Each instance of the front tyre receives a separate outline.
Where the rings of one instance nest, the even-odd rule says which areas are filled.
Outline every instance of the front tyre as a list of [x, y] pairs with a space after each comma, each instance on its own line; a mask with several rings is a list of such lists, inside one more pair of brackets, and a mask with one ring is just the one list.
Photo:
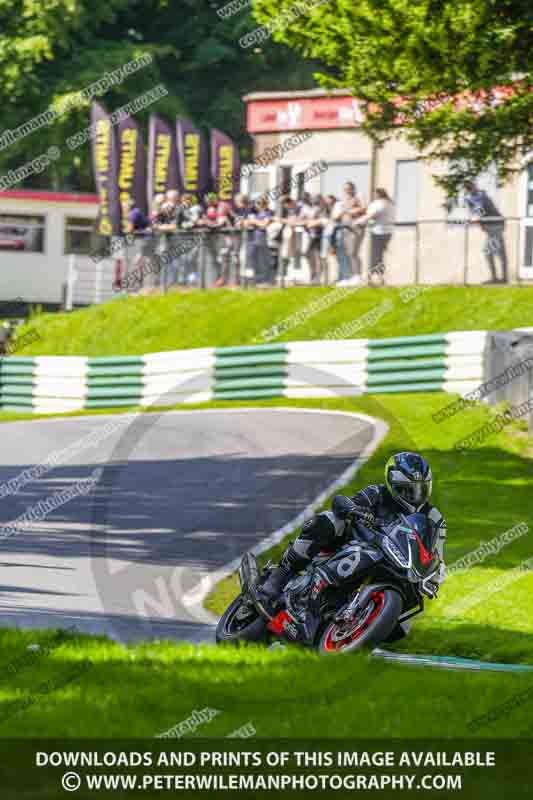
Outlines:
[[219, 620], [216, 631], [216, 642], [237, 644], [241, 641], [256, 642], [264, 641], [267, 637], [266, 622], [253, 606], [247, 606], [242, 595], [239, 595], [230, 605]]
[[319, 652], [323, 654], [346, 653], [375, 646], [387, 639], [395, 627], [402, 611], [403, 603], [400, 594], [392, 589], [379, 589], [372, 594], [366, 607], [355, 616], [348, 621], [330, 623], [326, 628], [319, 643]]

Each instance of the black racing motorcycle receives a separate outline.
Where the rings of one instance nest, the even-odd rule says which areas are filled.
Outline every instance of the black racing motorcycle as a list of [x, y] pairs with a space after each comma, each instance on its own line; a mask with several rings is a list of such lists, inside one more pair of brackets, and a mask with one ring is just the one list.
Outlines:
[[[437, 576], [440, 565], [438, 550], [438, 528], [423, 514], [402, 515], [388, 526], [370, 528], [352, 516], [351, 523], [358, 537], [333, 554], [321, 552], [310, 564], [305, 572], [290, 580], [277, 600], [274, 608], [269, 610], [261, 593], [261, 586], [275, 566], [269, 562], [261, 574], [255, 556], [249, 553], [244, 555], [239, 570], [241, 592], [225, 611], [217, 626], [216, 637], [218, 643], [269, 642], [279, 639], [303, 643], [324, 653], [345, 653], [399, 640], [409, 633], [408, 620], [424, 611], [424, 597], [434, 598], [438, 590]], [[304, 634], [309, 607], [314, 595], [318, 598], [318, 620], [311, 638]]]

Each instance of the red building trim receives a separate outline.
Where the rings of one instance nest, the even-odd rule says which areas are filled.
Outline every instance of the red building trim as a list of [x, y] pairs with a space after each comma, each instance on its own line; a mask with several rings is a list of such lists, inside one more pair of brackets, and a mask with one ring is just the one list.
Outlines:
[[[243, 98], [246, 104], [247, 130], [250, 134], [308, 130], [354, 129], [359, 128], [365, 119], [362, 103], [344, 90], [329, 93], [323, 90], [312, 90], [305, 92], [260, 92], [247, 95]], [[517, 84], [506, 86], [498, 86], [489, 91], [465, 92], [454, 97], [454, 105], [457, 112], [469, 108], [477, 113], [500, 106], [515, 94]], [[450, 100], [450, 96], [443, 94], [429, 98], [421, 103], [421, 111], [432, 112]], [[406, 102], [405, 98], [397, 97], [398, 115], [394, 124], [402, 125], [402, 103]]]
[[0, 191], [0, 201], [2, 198], [26, 200], [49, 203], [50, 202], [63, 203], [98, 204], [98, 196], [95, 194], [74, 194], [63, 192], [59, 192], [31, 190], [15, 190], [11, 191]]
[[247, 99], [247, 129], [249, 133], [273, 132], [299, 130], [334, 129], [353, 129], [360, 126], [364, 118], [360, 105], [357, 99], [348, 95], [303, 97], [297, 95], [291, 99], [287, 98], [265, 99], [258, 100], [252, 99]]

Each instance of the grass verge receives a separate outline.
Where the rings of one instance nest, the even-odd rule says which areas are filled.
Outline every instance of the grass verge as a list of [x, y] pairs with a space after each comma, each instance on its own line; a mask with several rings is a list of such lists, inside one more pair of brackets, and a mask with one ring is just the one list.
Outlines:
[[[474, 567], [449, 575], [437, 601], [427, 603], [427, 613], [414, 623], [412, 636], [395, 649], [478, 658], [495, 661], [533, 662], [533, 571], [514, 571], [532, 555], [533, 511], [531, 496], [533, 485], [533, 465], [530, 442], [523, 423], [514, 423], [476, 449], [458, 453], [453, 444], [487, 421], [494, 412], [484, 407], [473, 408], [437, 426], [431, 415], [449, 401], [448, 396], [427, 394], [351, 400], [305, 404], [351, 411], [360, 411], [384, 419], [390, 426], [389, 434], [345, 491], [349, 493], [370, 483], [382, 482], [384, 465], [390, 453], [405, 449], [423, 451], [434, 471], [434, 501], [446, 517], [449, 529], [445, 560], [449, 566], [468, 553], [520, 523], [526, 522], [530, 531]], [[238, 592], [238, 578], [235, 574], [220, 582], [207, 599], [207, 607], [219, 615]], [[282, 544], [263, 554], [260, 560], [277, 559], [287, 543], [288, 537]], [[460, 601], [469, 606], [461, 610]]]
[[21, 338], [30, 327], [39, 337], [38, 341], [18, 351], [16, 355], [85, 355], [90, 356], [135, 355], [161, 351], [210, 346], [226, 346], [259, 343], [271, 339], [277, 341], [320, 339], [336, 329], [342, 330], [335, 338], [365, 338], [423, 334], [457, 330], [494, 329], [504, 330], [532, 325], [533, 287], [424, 287], [411, 299], [398, 288], [372, 289], [345, 289], [297, 288], [282, 290], [229, 290], [174, 292], [160, 296], [119, 297], [115, 301], [73, 312], [35, 315], [18, 333]]
[[[531, 725], [530, 708], [525, 704], [474, 731], [471, 723], [515, 695], [533, 693], [533, 676], [431, 672], [383, 663], [364, 656], [325, 658], [294, 648], [276, 652], [258, 648], [234, 649], [164, 643], [126, 647], [106, 640], [73, 635], [58, 646], [55, 632], [28, 632], [0, 631], [1, 672], [0, 691], [0, 736], [31, 737], [129, 737], [152, 738], [190, 717], [193, 711], [208, 707], [221, 712], [188, 736], [222, 738], [244, 725], [251, 724], [259, 737], [427, 737], [516, 736]], [[428, 707], [438, 708], [438, 725]], [[463, 705], [468, 696], [468, 711]]]
[[[128, 648], [105, 640], [76, 636], [52, 648], [53, 632], [27, 632], [0, 630], [0, 736], [155, 736], [209, 705], [221, 712], [205, 729], [199, 728], [194, 735], [221, 737], [250, 722], [260, 736], [471, 736], [520, 736], [532, 732], [527, 698], [533, 697], [533, 675], [430, 672], [368, 660], [368, 656], [328, 659], [294, 648], [281, 652], [250, 648], [237, 650], [157, 642]], [[477, 449], [460, 454], [452, 445], [485, 422], [493, 412], [480, 405], [436, 426], [431, 415], [452, 399], [443, 393], [313, 401], [265, 401], [260, 406], [300, 406], [366, 413], [386, 420], [391, 430], [377, 452], [363, 467], [350, 489], [379, 480], [387, 454], [407, 447], [423, 451], [435, 470], [435, 502], [447, 517], [449, 528], [448, 565], [519, 522], [532, 523], [531, 489], [533, 482], [533, 467], [527, 435], [520, 423], [514, 423]], [[529, 533], [468, 571], [452, 575], [402, 648], [409, 651], [483, 658], [487, 660], [533, 663], [533, 572], [523, 572], [497, 590], [495, 581], [507, 576], [532, 553]], [[218, 586], [207, 605], [220, 612], [237, 590], [234, 576]], [[474, 732], [471, 721], [517, 697], [526, 698], [511, 711], [499, 712]], [[454, 603], [481, 590], [483, 599], [459, 614], [453, 611]], [[438, 710], [438, 729], [433, 712], [428, 714], [428, 697]], [[235, 406], [231, 403], [215, 403], [209, 407]], [[37, 642], [42, 651], [26, 649]]]

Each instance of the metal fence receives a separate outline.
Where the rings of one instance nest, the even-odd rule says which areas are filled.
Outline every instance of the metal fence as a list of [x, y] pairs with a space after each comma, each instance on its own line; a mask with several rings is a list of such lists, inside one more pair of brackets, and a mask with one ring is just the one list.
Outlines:
[[75, 307], [97, 304], [107, 302], [115, 297], [117, 293], [116, 275], [117, 269], [116, 263], [110, 259], [104, 259], [95, 263], [90, 257], [83, 255], [70, 255], [68, 268], [67, 279], [64, 289], [63, 304], [66, 310], [71, 310]]
[[491, 392], [488, 399], [490, 404], [496, 404], [502, 402], [508, 403], [511, 409], [516, 409], [520, 411], [520, 416], [528, 421], [529, 434], [533, 439], [533, 328], [527, 328], [508, 332], [492, 333], [489, 364], [489, 377]]
[[482, 226], [465, 220], [429, 219], [412, 223], [397, 223], [382, 257], [382, 247], [376, 247], [377, 237], [369, 229], [341, 226], [324, 230], [320, 237], [313, 237], [304, 225], [289, 226], [276, 222], [266, 230], [239, 228], [210, 229], [197, 227], [169, 234], [151, 233], [109, 241], [108, 256], [72, 256], [66, 290], [66, 307], [106, 301], [118, 293], [156, 290], [165, 292], [174, 287], [260, 286], [331, 285], [346, 276], [356, 282], [386, 283], [391, 285], [436, 284], [466, 285], [497, 281], [515, 283], [533, 279], [533, 228], [525, 220], [516, 217], [496, 220], [484, 219]]

